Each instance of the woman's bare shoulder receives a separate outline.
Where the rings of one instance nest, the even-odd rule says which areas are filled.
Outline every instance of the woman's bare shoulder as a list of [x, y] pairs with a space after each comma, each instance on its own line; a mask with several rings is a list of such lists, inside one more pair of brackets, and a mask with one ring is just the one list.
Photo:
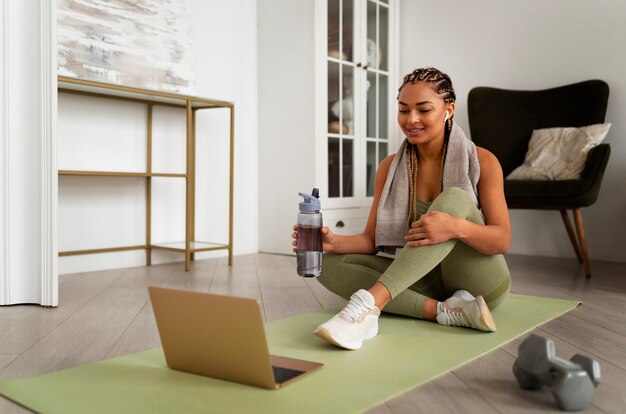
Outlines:
[[485, 169], [490, 170], [495, 168], [500, 169], [500, 164], [496, 156], [488, 150], [484, 148], [476, 146], [478, 160], [480, 165], [481, 169]]
[[395, 157], [395, 154], [391, 154], [382, 160], [379, 165], [379, 169], [382, 168], [389, 169], [389, 168]]
[[389, 170], [395, 156], [395, 154], [388, 156], [381, 161], [376, 171], [375, 178], [375, 184], [374, 182], [375, 190], [375, 198], [379, 196], [383, 188], [385, 182], [389, 173]]

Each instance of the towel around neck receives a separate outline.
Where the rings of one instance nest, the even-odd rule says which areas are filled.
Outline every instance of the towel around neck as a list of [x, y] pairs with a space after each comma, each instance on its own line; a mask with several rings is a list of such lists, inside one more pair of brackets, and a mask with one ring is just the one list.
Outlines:
[[[404, 238], [408, 231], [409, 202], [408, 177], [406, 162], [405, 139], [400, 146], [390, 167], [386, 181], [379, 201], [375, 234], [375, 243], [377, 250], [390, 254], [395, 254], [396, 248], [403, 247], [406, 242]], [[475, 144], [467, 138], [460, 127], [453, 123], [448, 143], [443, 175], [443, 188], [457, 187], [466, 191], [478, 207], [478, 197], [477, 185], [480, 175], [480, 169]]]

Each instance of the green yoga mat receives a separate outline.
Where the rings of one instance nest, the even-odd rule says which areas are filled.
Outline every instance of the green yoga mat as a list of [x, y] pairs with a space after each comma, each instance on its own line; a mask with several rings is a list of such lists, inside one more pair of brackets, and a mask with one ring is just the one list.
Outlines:
[[499, 328], [496, 333], [486, 333], [469, 329], [441, 326], [436, 323], [385, 315], [380, 320], [380, 334], [357, 351], [341, 350], [312, 335], [312, 330], [333, 315], [333, 311], [314, 312], [268, 323], [266, 329], [271, 352], [280, 355], [321, 362], [326, 365], [308, 376], [277, 390], [266, 390], [174, 371], [167, 368], [160, 348], [35, 377], [1, 382], [0, 394], [35, 411], [45, 413], [237, 413], [256, 412], [289, 413], [362, 412], [482, 356], [530, 330], [575, 308], [580, 302], [510, 294], [508, 301], [492, 312]]

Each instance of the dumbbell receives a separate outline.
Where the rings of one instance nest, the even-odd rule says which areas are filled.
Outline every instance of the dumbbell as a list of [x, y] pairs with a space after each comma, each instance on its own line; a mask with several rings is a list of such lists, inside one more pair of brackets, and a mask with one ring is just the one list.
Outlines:
[[545, 385], [550, 389], [560, 408], [566, 411], [578, 411], [584, 409], [593, 397], [594, 388], [599, 385], [601, 378], [600, 366], [597, 361], [583, 355], [577, 354], [568, 361], [556, 356], [554, 341], [533, 334], [521, 343], [518, 349], [518, 357], [513, 366], [513, 372], [520, 386], [525, 389], [538, 389]]

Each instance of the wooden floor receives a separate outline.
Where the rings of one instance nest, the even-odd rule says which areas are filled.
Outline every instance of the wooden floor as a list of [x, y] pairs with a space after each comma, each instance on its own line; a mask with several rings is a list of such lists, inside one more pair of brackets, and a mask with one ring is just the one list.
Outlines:
[[[288, 256], [258, 254], [235, 257], [233, 266], [229, 268], [225, 258], [194, 262], [191, 273], [184, 273], [181, 263], [60, 276], [60, 306], [54, 310], [32, 306], [0, 307], [0, 380], [36, 375], [160, 346], [146, 290], [149, 284], [252, 297], [262, 300], [266, 321], [345, 304], [343, 300], [326, 291], [315, 281], [296, 277], [295, 258]], [[516, 293], [582, 300], [583, 306], [535, 330], [538, 334], [554, 339], [558, 355], [568, 359], [575, 353], [588, 354], [599, 360], [602, 370], [602, 382], [586, 412], [626, 413], [626, 263], [592, 262], [593, 279], [585, 279], [581, 265], [574, 260], [510, 255], [507, 259], [513, 276], [512, 291]], [[510, 370], [523, 337], [432, 382], [412, 390], [373, 409], [370, 413], [463, 412], [475, 413], [559, 412], [551, 395], [545, 389], [535, 392], [520, 390]], [[0, 413], [21, 413], [25, 410], [0, 397]]]

